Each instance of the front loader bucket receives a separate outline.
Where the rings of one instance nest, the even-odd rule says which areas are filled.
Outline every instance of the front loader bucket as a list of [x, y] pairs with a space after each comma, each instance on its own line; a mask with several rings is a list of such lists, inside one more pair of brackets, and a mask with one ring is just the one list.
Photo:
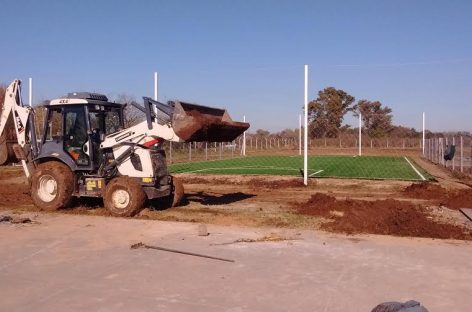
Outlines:
[[204, 142], [202, 141], [213, 142], [229, 142], [234, 140], [249, 128], [249, 124], [244, 122], [237, 122], [232, 120], [226, 110], [182, 102], [174, 101], [174, 110], [172, 120], [172, 124], [174, 131], [178, 137], [185, 141]]

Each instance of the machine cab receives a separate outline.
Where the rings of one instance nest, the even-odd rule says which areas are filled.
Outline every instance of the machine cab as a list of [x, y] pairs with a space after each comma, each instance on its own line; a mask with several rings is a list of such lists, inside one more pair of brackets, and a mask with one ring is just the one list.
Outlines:
[[124, 128], [123, 119], [123, 111], [124, 105], [108, 102], [107, 96], [98, 94], [81, 92], [79, 93], [70, 93], [65, 97], [51, 101], [47, 108], [47, 114], [45, 119], [44, 132], [42, 139], [41, 149], [38, 158], [50, 157], [57, 158], [69, 165], [72, 169], [79, 170], [92, 170], [96, 169], [100, 166], [102, 158], [100, 150], [100, 144], [105, 136], [118, 131]]

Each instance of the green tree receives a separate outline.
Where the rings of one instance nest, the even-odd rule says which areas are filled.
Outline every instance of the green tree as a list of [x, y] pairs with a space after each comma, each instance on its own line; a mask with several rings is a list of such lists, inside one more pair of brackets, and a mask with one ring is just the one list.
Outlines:
[[315, 138], [328, 137], [333, 138], [338, 136], [345, 114], [352, 109], [352, 105], [355, 100], [355, 98], [344, 91], [333, 87], [329, 87], [318, 92], [318, 98], [310, 102], [308, 105], [309, 125], [310, 135]]
[[383, 137], [393, 129], [392, 122], [392, 109], [386, 106], [383, 106], [381, 102], [377, 101], [360, 100], [353, 108], [355, 112], [354, 115], [358, 117], [360, 112], [362, 116], [363, 126], [366, 130], [368, 135], [374, 138]]

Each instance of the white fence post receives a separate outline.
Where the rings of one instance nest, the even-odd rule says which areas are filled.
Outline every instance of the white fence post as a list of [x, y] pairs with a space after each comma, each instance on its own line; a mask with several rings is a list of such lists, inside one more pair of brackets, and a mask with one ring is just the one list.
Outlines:
[[461, 149], [460, 156], [461, 154], [460, 159], [461, 157], [460, 164], [460, 169], [462, 173], [464, 171], [463, 164], [463, 136], [461, 136], [460, 139], [460, 147]]
[[[243, 156], [246, 156], [246, 131], [244, 131], [243, 134], [243, 143], [242, 148], [243, 152]], [[243, 119], [243, 121], [246, 122], [246, 117], [244, 114]]]
[[362, 154], [362, 115], [359, 111], [359, 151], [358, 153], [360, 157]]
[[425, 155], [425, 112], [423, 112], [423, 125], [422, 142], [423, 142], [422, 146], [423, 158]]
[[302, 155], [302, 117], [300, 113], [299, 118], [299, 155]]
[[[452, 160], [452, 169], [454, 172], [455, 168], [455, 157], [453, 157]], [[455, 148], [455, 137], [453, 137], [452, 140], [452, 144]]]
[[192, 144], [193, 143], [189, 142], [189, 161], [193, 160], [192, 159]]
[[304, 90], [304, 185], [308, 185], [308, 130], [307, 132], [308, 125], [308, 65], [305, 65], [304, 68], [305, 72], [304, 73], [305, 78], [304, 85], [305, 83]]

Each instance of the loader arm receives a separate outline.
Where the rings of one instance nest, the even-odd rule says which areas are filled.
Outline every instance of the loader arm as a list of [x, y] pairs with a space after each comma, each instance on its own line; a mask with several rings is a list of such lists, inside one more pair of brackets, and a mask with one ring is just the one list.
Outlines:
[[143, 144], [154, 139], [161, 139], [174, 142], [231, 142], [249, 128], [249, 123], [237, 122], [232, 120], [226, 110], [178, 101], [172, 101], [165, 104], [159, 102], [143, 96], [144, 106], [140, 106], [135, 103], [131, 104], [146, 115], [146, 120], [134, 126], [109, 135], [105, 139], [100, 146], [103, 148], [111, 148], [126, 142], [132, 142], [138, 144]]
[[19, 154], [17, 158], [21, 159], [21, 162], [27, 178], [29, 178], [31, 174], [31, 161], [37, 153], [38, 149], [34, 127], [34, 111], [32, 107], [23, 104], [21, 94], [21, 80], [14, 80], [6, 90], [4, 102], [0, 114], [0, 136], [6, 135], [5, 134], [7, 122], [10, 116], [12, 117], [18, 145], [19, 145], [20, 149], [15, 149], [15, 153]]
[[119, 131], [106, 136], [104, 141], [101, 144], [101, 148], [112, 148], [122, 144], [131, 142], [137, 144], [144, 144], [154, 139], [161, 139], [174, 142], [184, 142], [175, 133], [173, 129], [170, 125], [163, 125], [156, 122], [152, 122], [151, 128], [148, 127], [148, 121], [144, 121], [136, 125]]

